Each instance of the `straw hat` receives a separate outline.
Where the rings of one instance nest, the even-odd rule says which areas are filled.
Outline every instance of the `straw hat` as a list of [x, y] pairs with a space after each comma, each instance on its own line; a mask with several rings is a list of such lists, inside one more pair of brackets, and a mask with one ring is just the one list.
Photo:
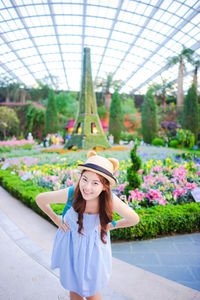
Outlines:
[[117, 181], [113, 174], [118, 168], [119, 164], [118, 160], [114, 158], [107, 158], [97, 155], [95, 151], [93, 150], [92, 150], [88, 152], [87, 156], [87, 160], [85, 164], [80, 164], [78, 165], [78, 169], [81, 171], [85, 170], [94, 172], [104, 177], [113, 185], [117, 183]]

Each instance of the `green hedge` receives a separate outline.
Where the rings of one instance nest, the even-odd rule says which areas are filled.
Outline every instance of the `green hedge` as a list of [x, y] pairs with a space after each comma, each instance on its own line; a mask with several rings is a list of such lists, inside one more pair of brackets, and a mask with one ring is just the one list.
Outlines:
[[[146, 239], [152, 238], [164, 235], [168, 235], [174, 233], [189, 233], [199, 231], [200, 227], [200, 203], [190, 203], [190, 204], [158, 206], [136, 210], [140, 217], [140, 221], [135, 227], [122, 228], [110, 231], [112, 240], [123, 240]], [[40, 210], [35, 201], [36, 196], [41, 193], [49, 190], [32, 184], [32, 180], [23, 181], [16, 175], [10, 174], [10, 170], [0, 170], [0, 183], [8, 192], [38, 213], [47, 219], [50, 220], [47, 215]], [[62, 214], [64, 204], [55, 204], [51, 206], [57, 214]], [[113, 218], [117, 220], [121, 218], [115, 213]]]

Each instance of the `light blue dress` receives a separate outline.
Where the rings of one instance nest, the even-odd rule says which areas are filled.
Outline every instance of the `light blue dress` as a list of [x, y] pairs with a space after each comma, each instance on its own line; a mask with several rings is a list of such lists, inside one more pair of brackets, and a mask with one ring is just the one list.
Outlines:
[[72, 206], [65, 214], [65, 221], [69, 224], [70, 230], [64, 233], [59, 228], [56, 234], [53, 247], [51, 266], [52, 269], [59, 268], [60, 270], [60, 281], [63, 287], [68, 290], [76, 293], [83, 297], [89, 297], [101, 291], [107, 284], [111, 274], [112, 266], [110, 235], [108, 231], [107, 238], [107, 243], [105, 244], [101, 241], [100, 232], [98, 227], [100, 224], [99, 214], [83, 214], [83, 235], [78, 233], [78, 226], [77, 222], [78, 218], [78, 214], [74, 210]]

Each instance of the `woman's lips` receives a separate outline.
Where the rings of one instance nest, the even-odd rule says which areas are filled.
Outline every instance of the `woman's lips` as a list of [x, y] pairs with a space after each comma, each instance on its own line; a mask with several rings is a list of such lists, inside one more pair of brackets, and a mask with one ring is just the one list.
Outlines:
[[88, 193], [83, 190], [83, 193], [87, 196], [88, 196], [92, 193]]

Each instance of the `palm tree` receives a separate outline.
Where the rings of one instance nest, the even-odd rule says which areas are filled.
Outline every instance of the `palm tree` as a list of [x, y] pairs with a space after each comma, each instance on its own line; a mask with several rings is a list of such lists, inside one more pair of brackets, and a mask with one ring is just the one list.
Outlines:
[[168, 63], [168, 67], [175, 66], [173, 65], [179, 64], [178, 78], [177, 82], [178, 86], [177, 97], [177, 106], [182, 106], [183, 104], [183, 96], [184, 98], [183, 89], [183, 73], [185, 65], [185, 61], [192, 63], [193, 63], [193, 59], [192, 57], [195, 51], [189, 48], [185, 48], [183, 45], [183, 48], [181, 52], [176, 56], [169, 58]]
[[161, 77], [162, 82], [160, 84], [156, 83], [151, 86], [154, 90], [155, 94], [155, 99], [157, 103], [159, 98], [161, 99], [161, 105], [165, 106], [166, 104], [166, 99], [167, 95], [172, 94], [173, 92], [173, 84], [172, 82], [168, 82], [168, 80]]
[[25, 103], [26, 99], [29, 95], [29, 94], [25, 85], [26, 84], [21, 84], [17, 83], [16, 86], [15, 93], [14, 91], [13, 98], [14, 102], [19, 102], [17, 101], [24, 103]]

